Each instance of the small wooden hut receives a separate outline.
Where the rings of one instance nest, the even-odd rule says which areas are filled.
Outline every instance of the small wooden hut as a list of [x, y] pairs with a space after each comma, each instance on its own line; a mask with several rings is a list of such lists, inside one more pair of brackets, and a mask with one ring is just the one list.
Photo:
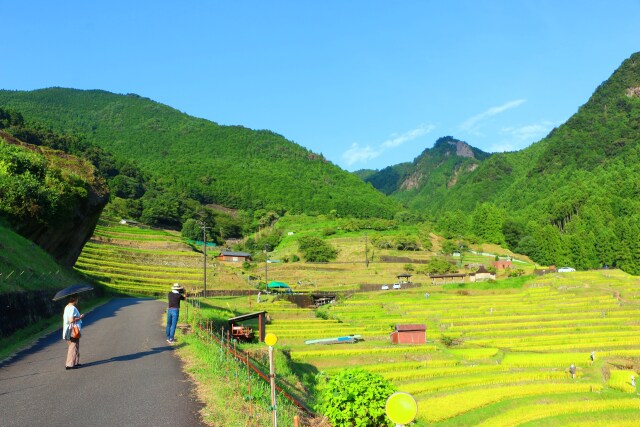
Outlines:
[[475, 273], [472, 273], [473, 279], [472, 277], [472, 281], [479, 282], [477, 281], [490, 280], [495, 280], [496, 276], [495, 274], [488, 271], [484, 266], [485, 265], [481, 265]]
[[397, 276], [397, 283], [404, 284], [412, 283], [411, 282], [410, 277], [411, 279], [412, 275], [407, 273], [403, 273], [398, 275]]
[[426, 341], [426, 325], [422, 324], [396, 324], [396, 330], [389, 335], [393, 344], [424, 344]]
[[251, 261], [251, 253], [241, 252], [227, 251], [223, 251], [216, 257], [219, 261], [228, 262], [240, 262]]

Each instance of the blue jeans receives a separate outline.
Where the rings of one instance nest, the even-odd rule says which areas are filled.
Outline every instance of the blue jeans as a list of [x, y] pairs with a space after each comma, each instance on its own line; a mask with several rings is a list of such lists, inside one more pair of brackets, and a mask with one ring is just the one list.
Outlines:
[[168, 340], [173, 340], [178, 320], [179, 314], [179, 308], [169, 308], [167, 314], [166, 336]]

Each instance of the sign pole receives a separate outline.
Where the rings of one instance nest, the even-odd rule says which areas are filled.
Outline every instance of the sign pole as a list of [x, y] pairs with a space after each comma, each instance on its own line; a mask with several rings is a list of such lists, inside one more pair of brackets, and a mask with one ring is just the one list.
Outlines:
[[277, 414], [276, 397], [275, 378], [275, 374], [273, 354], [273, 348], [277, 341], [277, 336], [272, 333], [268, 333], [265, 337], [264, 341], [268, 346], [269, 363], [270, 371], [271, 398], [273, 416], [273, 427], [277, 427]]
[[268, 346], [269, 352], [270, 375], [271, 395], [271, 399], [273, 414], [273, 427], [277, 427], [277, 418], [276, 401], [275, 378], [274, 366], [273, 353], [273, 346]]

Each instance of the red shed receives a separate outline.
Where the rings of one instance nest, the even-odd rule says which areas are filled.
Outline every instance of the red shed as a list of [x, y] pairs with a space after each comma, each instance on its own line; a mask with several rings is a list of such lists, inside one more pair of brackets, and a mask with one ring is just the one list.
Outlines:
[[513, 267], [512, 262], [511, 260], [500, 260], [492, 262], [492, 264], [496, 269], [497, 270], [504, 270], [508, 268], [510, 269]]
[[422, 324], [397, 324], [395, 331], [391, 333], [391, 342], [397, 344], [424, 344], [426, 341], [426, 325]]

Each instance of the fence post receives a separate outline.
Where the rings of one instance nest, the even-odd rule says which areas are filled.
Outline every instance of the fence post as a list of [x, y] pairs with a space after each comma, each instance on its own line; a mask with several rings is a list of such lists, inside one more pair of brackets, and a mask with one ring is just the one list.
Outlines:
[[275, 374], [273, 354], [273, 348], [277, 342], [277, 337], [274, 333], [270, 333], [266, 335], [264, 342], [268, 345], [269, 357], [270, 379], [271, 391], [271, 395], [273, 418], [273, 427], [277, 427], [277, 414], [276, 395], [275, 378]]
[[[236, 392], [240, 393], [239, 392], [239, 380], [238, 363], [235, 359], [234, 362], [235, 367], [236, 387]], [[236, 342], [234, 339], [234, 357], [237, 357], [237, 349]]]
[[251, 379], [249, 363], [249, 356], [248, 351], [246, 355], [247, 376], [248, 391], [249, 405], [249, 412], [250, 420], [253, 416], [252, 411], [252, 405], [251, 384]]
[[188, 322], [189, 315], [189, 305], [188, 296], [187, 299], [185, 301], [185, 321], [188, 325], [189, 321]]

